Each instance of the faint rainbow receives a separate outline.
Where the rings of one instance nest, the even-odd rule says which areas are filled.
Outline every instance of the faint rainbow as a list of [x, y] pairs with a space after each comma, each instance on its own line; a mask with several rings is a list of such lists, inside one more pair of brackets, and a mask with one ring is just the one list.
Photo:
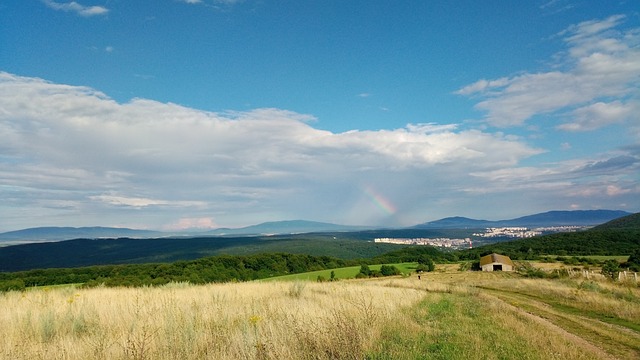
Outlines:
[[389, 215], [393, 215], [398, 209], [386, 198], [372, 187], [368, 185], [363, 185], [362, 189], [364, 193], [374, 205]]

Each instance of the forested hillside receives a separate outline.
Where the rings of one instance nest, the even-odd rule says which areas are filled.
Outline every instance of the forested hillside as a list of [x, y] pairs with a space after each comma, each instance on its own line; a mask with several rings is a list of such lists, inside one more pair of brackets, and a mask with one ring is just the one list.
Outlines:
[[18, 290], [26, 288], [24, 287], [76, 283], [81, 283], [87, 286], [94, 286], [103, 284], [107, 286], [128, 286], [161, 285], [171, 282], [188, 282], [194, 284], [200, 284], [213, 282], [246, 281], [281, 275], [356, 265], [358, 262], [345, 260], [323, 256], [318, 257], [308, 255], [275, 253], [249, 256], [235, 256], [227, 255], [203, 258], [191, 261], [177, 261], [172, 263], [138, 264], [97, 266], [61, 269], [42, 269], [11, 273], [0, 273], [0, 290]]
[[633, 214], [617, 219], [585, 231], [562, 233], [554, 234], [519, 240], [492, 244], [459, 253], [460, 257], [472, 259], [488, 253], [495, 252], [505, 254], [515, 259], [527, 259], [549, 254], [560, 255], [574, 255], [578, 256], [591, 255], [629, 255], [640, 248], [640, 214]]
[[627, 216], [616, 219], [600, 225], [593, 228], [595, 230], [619, 230], [636, 229], [640, 229], [640, 213], [636, 213]]

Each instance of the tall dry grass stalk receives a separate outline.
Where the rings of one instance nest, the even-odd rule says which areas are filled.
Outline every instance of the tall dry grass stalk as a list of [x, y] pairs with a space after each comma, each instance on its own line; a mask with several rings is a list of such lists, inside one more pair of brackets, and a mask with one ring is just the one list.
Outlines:
[[0, 356], [5, 359], [339, 359], [361, 358], [372, 347], [382, 328], [393, 322], [400, 310], [418, 302], [424, 294], [419, 289], [389, 288], [374, 282], [296, 283], [252, 283], [194, 286], [175, 284], [160, 288], [100, 288], [81, 290], [72, 288], [46, 289], [0, 294], [0, 333]]

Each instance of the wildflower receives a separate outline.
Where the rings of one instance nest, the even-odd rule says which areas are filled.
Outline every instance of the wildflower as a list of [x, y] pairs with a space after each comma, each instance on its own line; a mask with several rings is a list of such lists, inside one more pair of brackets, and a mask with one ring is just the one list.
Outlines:
[[256, 315], [252, 315], [249, 319], [249, 322], [254, 326], [255, 326], [263, 319], [260, 316]]

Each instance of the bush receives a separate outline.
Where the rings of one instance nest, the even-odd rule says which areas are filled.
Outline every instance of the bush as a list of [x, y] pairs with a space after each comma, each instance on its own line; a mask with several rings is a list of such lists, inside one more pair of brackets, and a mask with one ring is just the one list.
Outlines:
[[368, 277], [372, 275], [372, 272], [368, 265], [361, 265], [361, 270], [360, 268], [359, 274], [361, 274], [365, 276], [366, 277]]
[[640, 272], [640, 249], [636, 249], [629, 257], [627, 261], [623, 264], [626, 267], [631, 271], [638, 272]]
[[585, 290], [594, 292], [598, 292], [602, 290], [601, 289], [600, 285], [593, 281], [589, 280], [587, 281], [583, 281], [579, 284], [578, 284], [577, 288], [581, 290]]
[[304, 289], [306, 286], [305, 282], [300, 281], [295, 281], [290, 287], [288, 291], [288, 295], [291, 297], [296, 298], [300, 298]]
[[416, 270], [419, 271], [417, 270], [428, 272], [435, 270], [435, 265], [432, 259], [431, 258], [426, 256], [422, 256], [418, 261], [418, 266]]
[[601, 272], [604, 276], [613, 280], [617, 280], [618, 274], [620, 270], [620, 264], [615, 260], [606, 260], [603, 265]]
[[546, 276], [549, 278], [554, 279], [561, 278], [565, 278], [569, 277], [569, 274], [567, 270], [565, 269], [554, 269], [551, 273]]
[[400, 270], [396, 267], [392, 265], [382, 265], [380, 271], [380, 272], [382, 275], [383, 276], [390, 276], [399, 275], [401, 274]]
[[25, 290], [25, 284], [23, 280], [21, 279], [12, 279], [14, 280], [9, 280], [0, 282], [0, 292], [15, 291], [21, 291]]
[[547, 277], [547, 274], [542, 270], [538, 268], [533, 267], [532, 265], [527, 262], [524, 262], [517, 265], [516, 271], [522, 275], [526, 277], [537, 278], [543, 278]]

